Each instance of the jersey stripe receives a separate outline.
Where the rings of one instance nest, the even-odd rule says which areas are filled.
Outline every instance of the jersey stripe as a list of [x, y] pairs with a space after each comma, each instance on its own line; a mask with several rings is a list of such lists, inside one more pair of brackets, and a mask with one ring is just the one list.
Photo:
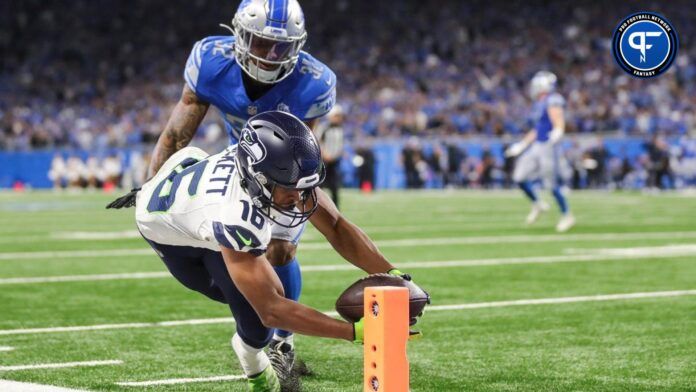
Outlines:
[[226, 231], [223, 224], [221, 222], [213, 221], [213, 227], [214, 235], [219, 244], [227, 248], [232, 249], [237, 249], [232, 245], [228, 239], [225, 234]]

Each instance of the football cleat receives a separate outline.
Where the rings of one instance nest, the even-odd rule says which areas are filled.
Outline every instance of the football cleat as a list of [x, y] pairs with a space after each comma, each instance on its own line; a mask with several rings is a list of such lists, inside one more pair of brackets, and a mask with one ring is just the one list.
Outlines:
[[539, 200], [533, 204], [531, 210], [526, 218], [526, 224], [531, 225], [537, 221], [541, 214], [549, 210], [549, 206], [544, 200]]
[[265, 370], [256, 376], [248, 378], [248, 384], [250, 392], [281, 392], [281, 388], [279, 380], [273, 366], [267, 366]]
[[574, 217], [572, 214], [568, 213], [564, 215], [563, 215], [556, 226], [556, 231], [560, 233], [566, 232], [567, 231], [574, 226], [576, 222]]
[[268, 356], [272, 366], [281, 382], [283, 383], [291, 378], [295, 359], [295, 351], [293, 346], [280, 340], [272, 339], [268, 347]]

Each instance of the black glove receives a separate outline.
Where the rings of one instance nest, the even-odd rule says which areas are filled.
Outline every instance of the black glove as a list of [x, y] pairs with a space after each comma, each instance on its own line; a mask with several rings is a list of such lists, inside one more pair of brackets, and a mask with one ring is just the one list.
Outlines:
[[134, 188], [128, 193], [116, 199], [107, 205], [105, 209], [114, 209], [129, 208], [135, 206], [136, 202], [136, 195], [141, 189], [139, 186], [138, 188]]

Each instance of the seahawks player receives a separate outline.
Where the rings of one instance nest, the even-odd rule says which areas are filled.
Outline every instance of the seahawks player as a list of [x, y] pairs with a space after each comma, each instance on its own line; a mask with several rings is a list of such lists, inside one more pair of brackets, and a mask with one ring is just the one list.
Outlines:
[[506, 150], [505, 155], [511, 157], [519, 156], [517, 160], [513, 176], [514, 180], [532, 202], [532, 208], [526, 219], [526, 224], [532, 224], [539, 218], [540, 214], [548, 210], [549, 206], [543, 200], [539, 199], [532, 185], [533, 180], [542, 179], [546, 185], [551, 187], [553, 195], [560, 209], [562, 215], [556, 226], [557, 232], [565, 232], [575, 225], [575, 219], [569, 210], [568, 204], [562, 189], [562, 180], [568, 169], [558, 143], [564, 134], [565, 128], [564, 109], [565, 101], [562, 96], [554, 91], [557, 79], [553, 73], [546, 71], [540, 71], [533, 77], [530, 87], [530, 94], [535, 101], [532, 114], [536, 127], [526, 135], [523, 140], [512, 145]]
[[334, 319], [308, 307], [286, 298], [281, 281], [271, 268], [266, 256], [275, 226], [297, 227], [309, 220], [345, 259], [368, 273], [384, 272], [404, 276], [387, 261], [374, 244], [361, 230], [342, 216], [326, 194], [317, 187], [324, 181], [325, 170], [317, 140], [308, 127], [293, 115], [276, 110], [253, 116], [242, 130], [240, 143], [212, 156], [195, 147], [186, 147], [169, 158], [156, 175], [137, 192], [136, 217], [138, 228], [175, 277], [186, 287], [199, 292], [214, 300], [228, 304], [236, 320], [236, 332], [232, 339], [232, 346], [248, 379], [251, 391], [280, 391], [279, 380], [288, 379], [283, 368], [274, 368], [263, 350], [273, 336], [273, 328], [281, 328], [308, 335], [362, 342], [362, 321], [352, 324]]
[[[235, 36], [215, 36], [204, 38], [195, 44], [186, 64], [184, 75], [185, 83], [181, 97], [155, 147], [149, 169], [151, 177], [173, 153], [189, 144], [210, 105], [215, 106], [223, 116], [231, 144], [237, 143], [241, 129], [251, 116], [270, 110], [280, 110], [292, 113], [314, 129], [318, 119], [330, 111], [335, 101], [336, 76], [328, 67], [302, 49], [307, 37], [303, 12], [297, 0], [242, 0], [229, 28]], [[290, 228], [275, 224], [266, 254], [283, 284], [287, 298], [298, 301], [302, 284], [299, 265], [295, 256], [296, 248], [304, 229], [304, 224]], [[271, 345], [274, 361], [280, 356], [291, 366], [294, 359], [294, 344], [290, 333], [279, 329]], [[133, 201], [124, 200], [120, 204], [126, 206]]]

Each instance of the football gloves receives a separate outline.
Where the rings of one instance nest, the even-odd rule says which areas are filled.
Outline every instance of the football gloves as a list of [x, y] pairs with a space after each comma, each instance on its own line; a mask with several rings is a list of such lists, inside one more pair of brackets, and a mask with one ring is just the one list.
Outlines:
[[[364, 336], [364, 330], [363, 319], [360, 319], [359, 321], [353, 324], [354, 336], [353, 342], [357, 344], [363, 344]], [[407, 281], [411, 281], [412, 279], [411, 275], [403, 272], [395, 268], [393, 268], [387, 272], [388, 274], [400, 277]], [[409, 330], [409, 340], [413, 340], [418, 339], [422, 337], [422, 333], [418, 331]], [[409, 320], [409, 326], [414, 326], [417, 322], [419, 317], [421, 317], [424, 313], [424, 311], [415, 317], [414, 317]], [[428, 296], [428, 304], [430, 304], [430, 295], [426, 292]]]
[[521, 141], [511, 145], [505, 150], [504, 155], [506, 157], [516, 157], [522, 153], [528, 146], [528, 144], [523, 141]]
[[135, 206], [136, 202], [136, 198], [137, 194], [141, 189], [139, 186], [138, 188], [134, 188], [128, 193], [116, 199], [107, 205], [105, 209], [114, 209], [129, 208]]
[[[359, 321], [353, 324], [353, 343], [362, 345], [364, 342], [364, 323], [362, 318]], [[414, 340], [419, 339], [423, 336], [421, 332], [417, 331], [409, 330], [409, 340]]]
[[401, 271], [395, 268], [394, 268], [390, 270], [389, 269], [388, 274], [401, 277], [402, 278], [405, 280], [410, 281], [412, 280], [412, 278], [410, 274], [404, 273]]
[[549, 139], [548, 139], [551, 144], [555, 144], [558, 143], [564, 134], [564, 130], [560, 128], [554, 128], [549, 134]]
[[[390, 270], [389, 269], [388, 274], [401, 277], [405, 280], [409, 281], [413, 281], [411, 275], [407, 273], [403, 273], [403, 272], [395, 268], [394, 268]], [[415, 317], [410, 319], [408, 324], [412, 326], [416, 324], [418, 319], [417, 318], [422, 316], [424, 314], [425, 310], [423, 310], [420, 314]], [[426, 303], [430, 304], [430, 296], [428, 292], [424, 290], [423, 290], [426, 294], [428, 297], [428, 302]]]
[[359, 321], [353, 324], [353, 342], [357, 344], [363, 344], [364, 342], [364, 327], [363, 320], [362, 317]]

